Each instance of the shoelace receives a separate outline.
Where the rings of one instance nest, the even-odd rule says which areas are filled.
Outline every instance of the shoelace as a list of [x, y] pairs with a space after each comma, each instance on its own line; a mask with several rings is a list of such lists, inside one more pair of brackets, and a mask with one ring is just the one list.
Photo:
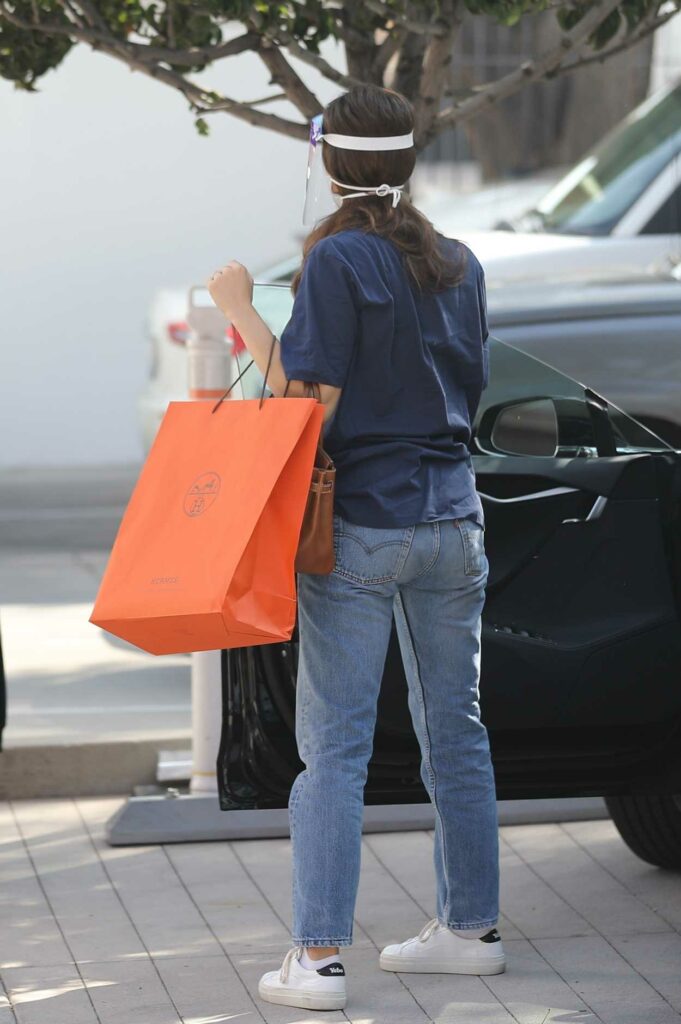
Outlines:
[[292, 960], [299, 958], [302, 953], [302, 946], [293, 946], [287, 953], [282, 964], [280, 972], [280, 979], [282, 983], [286, 983], [288, 979], [289, 970]]
[[425, 924], [419, 933], [417, 937], [421, 942], [425, 942], [439, 926], [440, 923], [437, 917], [435, 917]]

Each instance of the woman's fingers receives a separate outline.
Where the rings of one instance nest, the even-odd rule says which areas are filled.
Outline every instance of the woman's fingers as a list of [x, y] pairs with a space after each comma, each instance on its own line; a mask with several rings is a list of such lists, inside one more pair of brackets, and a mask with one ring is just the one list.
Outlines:
[[229, 319], [233, 319], [235, 311], [252, 303], [253, 279], [247, 268], [236, 260], [232, 260], [221, 268], [215, 271], [206, 283], [213, 300]]

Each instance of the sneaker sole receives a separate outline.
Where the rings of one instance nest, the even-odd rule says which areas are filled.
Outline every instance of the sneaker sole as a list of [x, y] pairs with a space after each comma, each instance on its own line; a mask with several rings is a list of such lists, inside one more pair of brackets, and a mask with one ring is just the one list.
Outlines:
[[415, 973], [439, 973], [477, 975], [490, 975], [502, 973], [506, 970], [505, 956], [476, 963], [469, 960], [458, 960], [451, 958], [441, 961], [437, 961], [381, 954], [379, 962], [381, 969], [389, 971]]
[[293, 990], [289, 991], [277, 988], [273, 988], [259, 983], [258, 989], [260, 997], [265, 1000], [273, 1003], [292, 1006], [300, 1008], [316, 1010], [330, 1010], [343, 1009], [347, 1001], [346, 994], [340, 995], [336, 993], [325, 994], [321, 993], [307, 993]]

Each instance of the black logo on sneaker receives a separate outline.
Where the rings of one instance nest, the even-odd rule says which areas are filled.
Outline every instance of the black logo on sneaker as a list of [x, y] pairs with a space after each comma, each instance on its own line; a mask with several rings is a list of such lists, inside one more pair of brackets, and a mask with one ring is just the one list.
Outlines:
[[317, 970], [317, 973], [324, 976], [345, 976], [344, 966], [339, 962], [335, 962]]
[[485, 935], [481, 937], [480, 941], [488, 943], [499, 941], [501, 940], [500, 935], [496, 929], [496, 927], [489, 932]]

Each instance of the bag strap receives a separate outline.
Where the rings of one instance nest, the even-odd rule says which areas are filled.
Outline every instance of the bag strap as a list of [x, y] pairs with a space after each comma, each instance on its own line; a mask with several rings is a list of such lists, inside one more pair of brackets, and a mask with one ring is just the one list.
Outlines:
[[[321, 402], [321, 393], [319, 384], [306, 381], [303, 382], [305, 393], [305, 397], [314, 398], [319, 402]], [[285, 391], [282, 397], [287, 397], [288, 390], [291, 382], [287, 380]]]
[[230, 386], [219, 399], [212, 409], [212, 413], [214, 413], [223, 401], [230, 393], [235, 386], [241, 379], [247, 371], [253, 364], [255, 360], [251, 360], [245, 368], [239, 374]]
[[[272, 340], [266, 369], [263, 380], [258, 408], [262, 408], [269, 373], [273, 357], [275, 344], [278, 339], [272, 331]], [[235, 386], [253, 364], [255, 360], [251, 359], [247, 366], [239, 374], [229, 387], [218, 400], [212, 409], [212, 413], [215, 413], [219, 406], [230, 393]], [[306, 381], [303, 382], [305, 391], [305, 397], [314, 398], [321, 403], [321, 393], [319, 384]], [[291, 382], [287, 379], [286, 386], [283, 397], [287, 397], [289, 387]]]

